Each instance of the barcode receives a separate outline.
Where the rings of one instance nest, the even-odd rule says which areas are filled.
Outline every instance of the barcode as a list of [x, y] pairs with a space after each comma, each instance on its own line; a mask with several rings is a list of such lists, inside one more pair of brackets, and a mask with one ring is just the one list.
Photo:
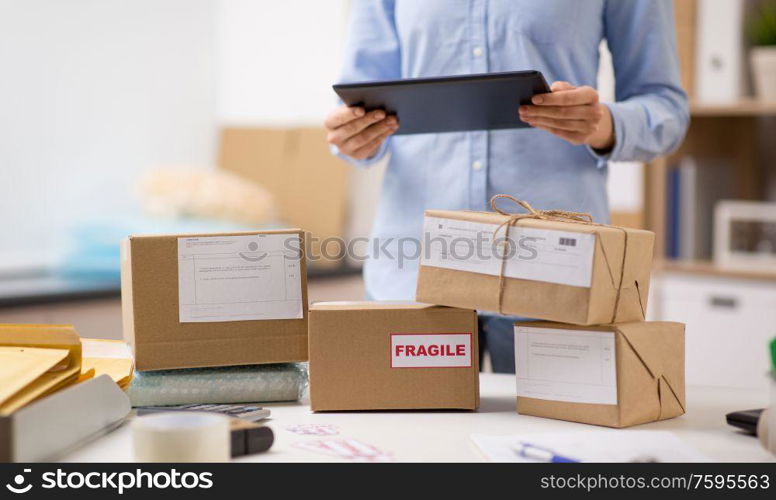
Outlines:
[[561, 237], [560, 239], [559, 237], [559, 244], [562, 246], [576, 246], [577, 239], [573, 238], [565, 238]]

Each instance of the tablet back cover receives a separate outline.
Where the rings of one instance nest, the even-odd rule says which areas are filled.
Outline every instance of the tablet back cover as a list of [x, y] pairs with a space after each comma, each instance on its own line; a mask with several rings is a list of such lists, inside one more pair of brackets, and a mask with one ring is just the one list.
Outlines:
[[516, 72], [415, 79], [333, 85], [334, 90], [348, 106], [360, 105], [368, 109], [384, 109], [390, 114], [396, 114], [401, 125], [395, 134], [412, 134], [460, 131], [504, 129], [530, 127], [519, 119], [518, 109], [521, 104], [530, 104], [530, 98], [535, 94], [551, 92], [544, 78], [539, 71], [520, 71]]

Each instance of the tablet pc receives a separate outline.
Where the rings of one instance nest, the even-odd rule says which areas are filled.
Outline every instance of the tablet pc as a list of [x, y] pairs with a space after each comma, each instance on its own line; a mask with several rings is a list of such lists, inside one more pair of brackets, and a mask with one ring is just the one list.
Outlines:
[[518, 107], [522, 104], [530, 104], [531, 97], [536, 94], [551, 92], [542, 74], [538, 71], [511, 72], [356, 83], [336, 84], [332, 88], [348, 106], [363, 106], [366, 110], [383, 109], [389, 114], [396, 114], [401, 125], [395, 134], [412, 134], [530, 127], [519, 119]]

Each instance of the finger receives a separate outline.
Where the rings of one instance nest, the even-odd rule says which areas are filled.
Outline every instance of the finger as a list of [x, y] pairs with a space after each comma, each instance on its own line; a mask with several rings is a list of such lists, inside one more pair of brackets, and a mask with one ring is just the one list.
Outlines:
[[549, 118], [536, 118], [528, 121], [529, 125], [554, 128], [571, 132], [577, 132], [583, 134], [590, 134], [595, 131], [595, 127], [590, 121], [582, 120], [572, 120]]
[[340, 149], [347, 154], [351, 154], [361, 148], [365, 146], [381, 135], [386, 132], [392, 132], [398, 128], [398, 123], [395, 117], [390, 116], [368, 127], [361, 132], [351, 137], [343, 143]]
[[574, 89], [575, 87], [568, 82], [564, 81], [556, 81], [550, 87], [553, 92], [568, 90]]
[[571, 132], [564, 130], [551, 127], [541, 126], [537, 126], [536, 129], [544, 130], [558, 136], [574, 145], [580, 145], [584, 143], [585, 137], [581, 134]]
[[352, 156], [357, 159], [365, 159], [370, 157], [374, 155], [379, 149], [382, 143], [391, 135], [395, 132], [395, 129], [391, 129], [384, 132], [375, 138], [364, 146], [355, 151]]
[[525, 121], [532, 118], [540, 117], [555, 118], [599, 120], [602, 118], [602, 110], [597, 106], [590, 105], [576, 106], [532, 106], [526, 105], [519, 108], [520, 117]]
[[[562, 81], [555, 81], [550, 87], [551, 92], [549, 93], [569, 90], [576, 88], [568, 82]], [[537, 102], [537, 97], [531, 100]], [[547, 95], [549, 94], [541, 94], [539, 96]], [[538, 99], [542, 99], [540, 97]]]
[[532, 98], [532, 103], [536, 105], [555, 106], [570, 106], [592, 104], [598, 103], [598, 94], [596, 90], [589, 86], [585, 86], [572, 89], [555, 92], [548, 94], [543, 94], [537, 95]]
[[363, 117], [350, 121], [328, 133], [327, 139], [330, 144], [340, 146], [364, 130], [371, 125], [384, 119], [386, 114], [383, 110], [376, 110], [368, 113]]
[[325, 127], [329, 129], [335, 129], [353, 120], [365, 116], [365, 110], [361, 107], [356, 106], [354, 107], [341, 106], [328, 115], [324, 123]]

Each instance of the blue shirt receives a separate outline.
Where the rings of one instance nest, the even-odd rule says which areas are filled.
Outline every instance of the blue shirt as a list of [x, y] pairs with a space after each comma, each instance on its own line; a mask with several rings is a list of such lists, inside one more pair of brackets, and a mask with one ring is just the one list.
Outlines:
[[597, 156], [588, 146], [575, 146], [547, 132], [536, 129], [486, 131], [398, 136], [390, 138], [373, 158], [352, 163], [365, 167], [390, 154], [381, 192], [368, 258], [363, 269], [368, 295], [377, 300], [414, 299], [424, 209], [458, 209], [487, 210], [490, 197], [498, 193], [512, 194], [538, 208], [590, 212], [598, 223], [610, 220], [606, 186], [607, 161], [648, 161], [679, 146], [689, 121], [687, 98], [680, 86], [671, 0], [355, 0], [353, 4], [341, 81], [348, 82], [539, 69], [550, 83], [559, 80], [596, 87], [600, 42], [606, 38], [612, 56], [616, 82], [616, 102], [609, 105], [617, 138], [614, 148], [607, 156]]

